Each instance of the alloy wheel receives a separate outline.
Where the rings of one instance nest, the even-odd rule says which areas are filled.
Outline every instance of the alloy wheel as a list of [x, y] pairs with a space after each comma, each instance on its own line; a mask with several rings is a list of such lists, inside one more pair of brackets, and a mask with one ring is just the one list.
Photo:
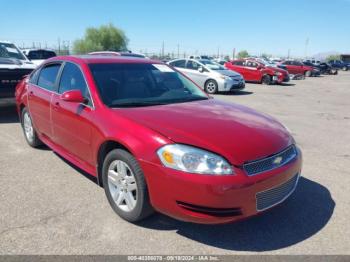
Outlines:
[[125, 212], [131, 212], [135, 208], [137, 201], [137, 186], [135, 177], [130, 167], [124, 162], [120, 160], [115, 160], [109, 165], [108, 172], [108, 184], [111, 195], [114, 201], [118, 208]]
[[207, 93], [213, 94], [215, 93], [217, 88], [215, 83], [213, 81], [209, 81], [206, 86], [206, 89]]
[[26, 137], [28, 141], [32, 142], [34, 139], [34, 129], [32, 123], [31, 117], [30, 117], [28, 112], [25, 112], [23, 116], [23, 125]]

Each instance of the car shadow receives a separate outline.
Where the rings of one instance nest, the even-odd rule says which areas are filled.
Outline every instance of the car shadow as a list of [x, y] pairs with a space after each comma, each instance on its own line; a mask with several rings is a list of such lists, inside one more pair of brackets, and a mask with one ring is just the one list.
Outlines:
[[277, 86], [285, 86], [286, 87], [290, 86], [294, 86], [297, 84], [293, 83], [282, 83]]
[[80, 174], [89, 180], [99, 186], [97, 178], [81, 169], [73, 164], [67, 160], [65, 159], [57, 153], [53, 151], [54, 154], [65, 163], [75, 170]]
[[15, 105], [9, 105], [3, 106], [5, 105], [1, 105], [0, 108], [0, 124], [14, 123], [18, 123], [19, 121], [19, 120]]
[[239, 96], [250, 95], [254, 93], [254, 92], [239, 90], [236, 91], [222, 92], [219, 94], [224, 95], [235, 95]]
[[328, 189], [321, 185], [306, 178], [301, 178], [298, 186], [295, 192], [286, 202], [275, 208], [258, 216], [236, 223], [221, 225], [204, 225], [189, 223], [178, 221], [163, 215], [157, 214], [137, 224], [139, 226], [159, 230], [175, 230], [177, 234], [189, 239], [211, 246], [227, 250], [244, 251], [253, 251], [257, 252], [277, 250], [299, 243], [309, 238], [321, 230], [327, 224], [331, 217], [335, 208], [335, 204]]

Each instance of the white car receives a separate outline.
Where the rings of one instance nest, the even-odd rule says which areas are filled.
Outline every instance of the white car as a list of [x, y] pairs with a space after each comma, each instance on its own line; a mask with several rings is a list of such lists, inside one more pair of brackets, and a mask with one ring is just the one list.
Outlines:
[[0, 100], [13, 100], [15, 93], [15, 88], [18, 82], [22, 80], [24, 76], [30, 74], [32, 70], [36, 68], [36, 65], [31, 62], [20, 50], [16, 45], [10, 42], [4, 41], [0, 41]]
[[26, 55], [28, 59], [38, 66], [45, 61], [45, 60], [56, 56], [56, 54], [53, 50], [45, 49], [23, 49], [22, 52]]
[[232, 91], [241, 90], [245, 88], [245, 82], [243, 77], [238, 73], [227, 69], [221, 65], [210, 60], [204, 59], [194, 60], [196, 59], [176, 59], [167, 63], [172, 66], [184, 74], [191, 79], [201, 87], [209, 94], [214, 94], [221, 91]]

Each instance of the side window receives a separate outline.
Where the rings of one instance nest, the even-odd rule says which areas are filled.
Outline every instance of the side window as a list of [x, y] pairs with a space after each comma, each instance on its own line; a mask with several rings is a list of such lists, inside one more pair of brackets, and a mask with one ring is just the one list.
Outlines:
[[39, 76], [40, 71], [39, 69], [34, 71], [33, 70], [32, 74], [31, 74], [29, 79], [29, 83], [34, 84], [36, 85], [38, 80], [38, 76]]
[[186, 62], [186, 60], [178, 60], [176, 61], [175, 61], [169, 64], [172, 65], [170, 66], [181, 68], [185, 68]]
[[57, 76], [58, 73], [61, 65], [59, 64], [53, 64], [45, 67], [40, 71], [40, 74], [38, 79], [38, 83], [37, 85], [41, 87], [50, 91], [54, 91], [55, 89], [55, 84]]
[[78, 66], [74, 64], [67, 62], [64, 66], [61, 76], [59, 86], [59, 90], [57, 91], [61, 94], [67, 91], [74, 90], [80, 90], [85, 98], [86, 98], [90, 101], [91, 101], [89, 93], [83, 74]]
[[258, 64], [256, 62], [248, 61], [247, 60], [246, 65], [247, 67], [256, 68], [257, 68]]
[[235, 61], [231, 63], [238, 66], [243, 66], [244, 62], [245, 61]]
[[186, 68], [189, 69], [194, 70], [198, 70], [199, 66], [200, 68], [199, 64], [193, 61], [189, 60], [187, 63]]

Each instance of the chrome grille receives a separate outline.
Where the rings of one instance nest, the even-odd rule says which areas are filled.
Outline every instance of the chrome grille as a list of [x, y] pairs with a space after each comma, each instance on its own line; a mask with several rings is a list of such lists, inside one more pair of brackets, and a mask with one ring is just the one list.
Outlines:
[[257, 175], [257, 174], [278, 168], [288, 163], [294, 159], [295, 159], [297, 155], [297, 151], [294, 145], [292, 145], [283, 151], [272, 156], [262, 159], [250, 162], [247, 163], [243, 165], [244, 170], [246, 171], [249, 176]]
[[272, 207], [282, 202], [286, 199], [292, 194], [296, 187], [298, 182], [299, 177], [299, 173], [292, 178], [286, 182], [276, 187], [260, 192], [256, 194], [256, 207], [257, 211], [262, 211]]

